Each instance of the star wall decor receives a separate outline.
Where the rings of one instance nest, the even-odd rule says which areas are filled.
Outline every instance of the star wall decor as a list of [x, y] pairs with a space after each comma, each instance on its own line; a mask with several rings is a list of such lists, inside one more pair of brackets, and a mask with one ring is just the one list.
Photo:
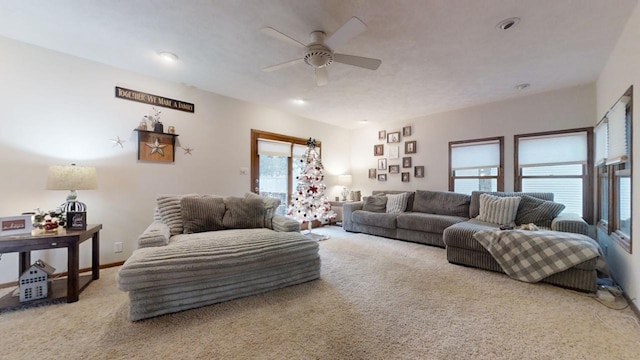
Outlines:
[[164, 156], [164, 152], [163, 149], [168, 146], [160, 143], [158, 138], [155, 138], [155, 139], [154, 143], [146, 143], [145, 145], [151, 149], [151, 154], [156, 153], [161, 154], [159, 155]]
[[127, 141], [126, 140], [120, 139], [118, 135], [117, 137], [113, 139], [109, 139], [112, 143], [113, 141], [113, 147], [117, 146], [119, 145], [123, 150], [123, 143]]
[[187, 155], [192, 155], [192, 152], [194, 149], [190, 147], [184, 147], [183, 150], [185, 155], [189, 154]]

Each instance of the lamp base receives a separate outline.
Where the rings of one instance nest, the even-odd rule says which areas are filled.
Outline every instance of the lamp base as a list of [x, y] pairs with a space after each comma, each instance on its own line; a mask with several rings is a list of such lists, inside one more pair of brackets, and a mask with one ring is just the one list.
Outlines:
[[83, 203], [79, 201], [68, 201], [60, 205], [60, 207], [63, 213], [70, 212], [86, 212], [86, 204]]

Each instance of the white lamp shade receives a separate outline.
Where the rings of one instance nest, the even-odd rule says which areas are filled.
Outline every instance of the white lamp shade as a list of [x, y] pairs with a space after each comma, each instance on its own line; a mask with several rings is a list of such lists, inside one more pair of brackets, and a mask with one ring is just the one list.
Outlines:
[[46, 190], [88, 190], [97, 189], [97, 173], [95, 167], [70, 165], [69, 165], [63, 166], [49, 166]]

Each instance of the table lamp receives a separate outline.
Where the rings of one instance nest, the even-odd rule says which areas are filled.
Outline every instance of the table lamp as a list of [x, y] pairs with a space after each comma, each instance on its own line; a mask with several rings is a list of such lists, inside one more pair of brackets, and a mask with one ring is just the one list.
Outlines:
[[86, 212], [86, 205], [77, 200], [77, 190], [91, 190], [97, 188], [97, 175], [95, 167], [83, 166], [78, 166], [71, 164], [72, 165], [50, 166], [48, 172], [47, 184], [46, 189], [51, 190], [71, 190], [65, 202], [60, 206], [63, 212]]
[[339, 175], [338, 179], [339, 185], [343, 185], [342, 196], [342, 201], [347, 201], [347, 197], [349, 194], [348, 186], [350, 186], [352, 182], [352, 175]]

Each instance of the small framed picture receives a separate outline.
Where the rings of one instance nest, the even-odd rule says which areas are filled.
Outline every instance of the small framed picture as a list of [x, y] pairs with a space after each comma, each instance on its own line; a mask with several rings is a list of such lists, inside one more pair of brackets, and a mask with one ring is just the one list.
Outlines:
[[424, 166], [415, 166], [414, 171], [414, 177], [419, 178], [423, 178], [424, 176]]
[[409, 182], [410, 180], [410, 173], [408, 172], [403, 172], [401, 175], [402, 182]]
[[411, 168], [412, 164], [412, 158], [410, 157], [403, 157], [402, 160], [402, 167], [405, 168]]
[[378, 181], [387, 181], [387, 174], [378, 174], [377, 177]]
[[396, 132], [392, 132], [387, 134], [387, 143], [399, 143], [400, 141], [400, 132], [398, 131]]
[[417, 152], [417, 146], [416, 141], [408, 141], [406, 142], [405, 143], [405, 154], [413, 154]]
[[385, 158], [381, 158], [383, 159], [378, 159], [378, 165], [377, 169], [380, 170], [386, 170], [387, 168], [387, 159]]
[[403, 129], [402, 133], [403, 137], [406, 137], [411, 136], [411, 126], [404, 126]]
[[67, 219], [66, 226], [68, 229], [79, 230], [86, 230], [86, 212], [66, 212]]
[[384, 145], [382, 144], [378, 144], [380, 145], [374, 145], [374, 156], [380, 156], [384, 155]]
[[376, 169], [374, 168], [370, 168], [368, 172], [368, 177], [371, 179], [376, 179]]
[[388, 167], [390, 175], [391, 174], [396, 174], [400, 173], [400, 165], [389, 165]]
[[389, 146], [389, 159], [398, 159], [399, 157], [399, 147], [397, 146]]
[[386, 138], [386, 130], [381, 130], [379, 131], [378, 132], [378, 139], [381, 140], [385, 140]]

